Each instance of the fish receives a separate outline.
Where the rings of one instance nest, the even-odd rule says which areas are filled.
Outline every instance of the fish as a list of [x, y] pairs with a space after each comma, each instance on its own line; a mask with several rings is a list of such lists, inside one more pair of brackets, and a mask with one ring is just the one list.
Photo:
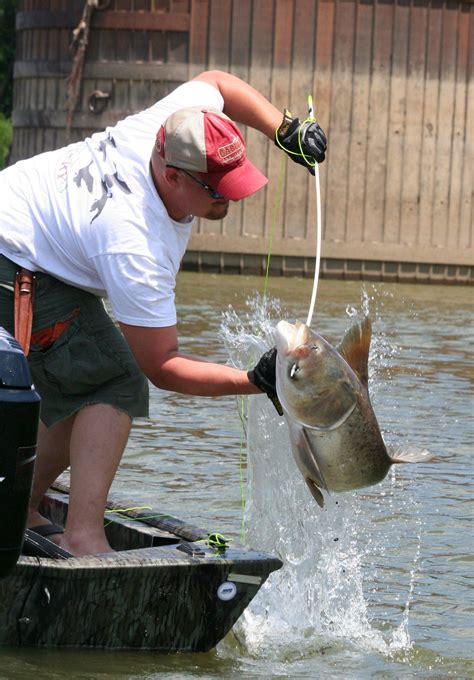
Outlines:
[[388, 452], [370, 400], [368, 386], [368, 363], [372, 329], [370, 318], [365, 316], [352, 325], [337, 348], [305, 324], [279, 321], [276, 327], [276, 390], [288, 425], [292, 451], [297, 465], [313, 497], [321, 508], [324, 504], [323, 492], [343, 492], [375, 485], [383, 480], [393, 464], [423, 462], [432, 458], [428, 451], [411, 448], [397, 451], [393, 456]]

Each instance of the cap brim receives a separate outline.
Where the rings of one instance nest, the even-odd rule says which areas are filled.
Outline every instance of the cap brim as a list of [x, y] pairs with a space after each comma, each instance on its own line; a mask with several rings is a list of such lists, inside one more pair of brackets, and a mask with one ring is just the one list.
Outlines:
[[198, 173], [200, 177], [216, 191], [221, 194], [227, 199], [236, 201], [248, 197], [260, 189], [267, 184], [268, 178], [262, 173], [246, 158], [243, 163], [234, 169], [219, 173]]

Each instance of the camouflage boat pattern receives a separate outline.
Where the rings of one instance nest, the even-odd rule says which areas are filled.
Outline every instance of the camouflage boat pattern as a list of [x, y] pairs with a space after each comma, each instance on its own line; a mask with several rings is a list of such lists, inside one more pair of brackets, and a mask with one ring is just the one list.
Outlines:
[[[107, 536], [116, 553], [65, 559], [21, 555], [12, 572], [0, 581], [0, 646], [75, 647], [193, 652], [210, 650], [226, 635], [271, 573], [283, 565], [278, 558], [240, 546], [216, 548], [209, 544], [207, 532], [168, 516], [151, 518], [144, 511], [107, 514]], [[67, 512], [68, 495], [66, 486], [57, 485], [47, 495], [41, 512], [53, 522], [63, 526]], [[108, 503], [109, 508], [130, 508], [134, 504], [123, 500]]]

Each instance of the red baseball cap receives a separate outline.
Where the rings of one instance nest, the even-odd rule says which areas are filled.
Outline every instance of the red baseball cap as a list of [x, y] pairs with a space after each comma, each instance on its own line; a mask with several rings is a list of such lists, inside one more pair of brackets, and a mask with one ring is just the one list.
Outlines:
[[168, 165], [194, 172], [214, 190], [231, 200], [240, 200], [256, 192], [269, 181], [247, 158], [245, 142], [238, 127], [228, 116], [216, 109], [199, 107], [182, 108], [169, 116], [157, 132], [157, 149]]

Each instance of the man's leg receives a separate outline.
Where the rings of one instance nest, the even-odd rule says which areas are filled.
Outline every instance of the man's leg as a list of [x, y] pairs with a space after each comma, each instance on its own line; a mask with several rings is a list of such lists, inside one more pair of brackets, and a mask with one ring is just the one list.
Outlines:
[[68, 515], [64, 534], [48, 537], [76, 556], [106, 552], [110, 552], [111, 548], [105, 536], [104, 527], [104, 513], [108, 493], [128, 440], [132, 419], [125, 413], [105, 404], [93, 404], [82, 408], [78, 413], [49, 428], [41, 426], [37, 460], [28, 521], [28, 527], [48, 523], [38, 512], [38, 506], [47, 490], [61, 472], [71, 465], [70, 496]]
[[105, 536], [104, 525], [104, 514], [108, 493], [118, 467], [130, 433], [131, 419], [126, 413], [106, 404], [95, 404], [84, 407], [76, 414], [70, 440], [71, 483], [70, 490], [70, 501], [65, 531], [59, 542], [60, 546], [77, 556], [107, 552], [112, 550]]
[[29, 528], [48, 523], [46, 519], [40, 515], [38, 508], [46, 491], [57, 478], [69, 465], [69, 452], [71, 432], [76, 415], [72, 415], [48, 429], [41, 421], [39, 426], [37, 458], [35, 466], [33, 486], [30, 501], [27, 525]]

